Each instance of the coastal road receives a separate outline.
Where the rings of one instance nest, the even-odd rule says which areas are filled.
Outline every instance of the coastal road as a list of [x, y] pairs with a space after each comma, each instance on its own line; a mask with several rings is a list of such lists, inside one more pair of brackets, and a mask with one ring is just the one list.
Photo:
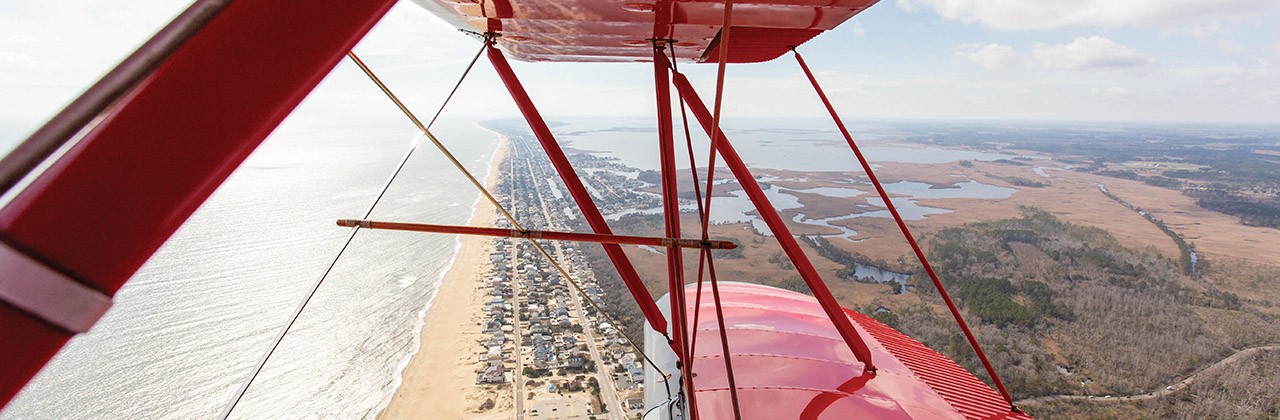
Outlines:
[[612, 375], [605, 369], [596, 338], [592, 332], [596, 326], [586, 324], [587, 320], [586, 313], [584, 309], [581, 296], [576, 296], [572, 300], [574, 304], [574, 310], [583, 326], [589, 353], [596, 366], [596, 374], [597, 380], [601, 387], [600, 391], [603, 404], [608, 407], [610, 412], [605, 414], [607, 419], [624, 419], [626, 411], [619, 398], [617, 389], [612, 379]]
[[[600, 392], [603, 405], [609, 409], [604, 418], [611, 419], [626, 419], [626, 411], [619, 398], [616, 387], [612, 380], [612, 375], [605, 371], [596, 340], [593, 331], [596, 326], [587, 324], [587, 317], [581, 300], [585, 299], [575, 290], [571, 290], [574, 311], [587, 338], [586, 342], [590, 355], [596, 366], [596, 372], [597, 380], [601, 387]], [[551, 209], [551, 204], [542, 190], [551, 186], [536, 181], [535, 196], [539, 202], [541, 209], [550, 229], [565, 229], [566, 227], [557, 223], [559, 219], [555, 217]], [[541, 177], [535, 172], [533, 163], [527, 160], [530, 179], [547, 179], [551, 174], [544, 173]], [[556, 255], [562, 256], [566, 255], [560, 242], [551, 243], [556, 250]], [[542, 167], [543, 172], [548, 172], [549, 168]], [[557, 208], [567, 203], [557, 203]]]
[[1156, 391], [1140, 394], [1107, 398], [1093, 396], [1071, 395], [1056, 395], [1039, 397], [1015, 401], [1015, 405], [1033, 404], [1072, 400], [1081, 400], [1115, 402], [1148, 400], [1163, 397], [1181, 390], [1194, 383], [1197, 378], [1205, 374], [1218, 371], [1229, 365], [1260, 352], [1271, 351], [1280, 351], [1280, 345], [1274, 344], [1251, 347], [1238, 351], [1224, 359], [1202, 369], [1183, 379]]

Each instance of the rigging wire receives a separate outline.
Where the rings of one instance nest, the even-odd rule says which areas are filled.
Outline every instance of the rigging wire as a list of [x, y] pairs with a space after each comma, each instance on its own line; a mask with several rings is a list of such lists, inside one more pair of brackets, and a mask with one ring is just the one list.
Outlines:
[[793, 47], [792, 49], [794, 56], [852, 150], [866, 174], [889, 211], [937, 290], [974, 351], [997, 387], [1002, 396], [1011, 406], [1014, 411], [1019, 411], [1013, 404], [1013, 400], [996, 371], [979, 344], [931, 265], [882, 185], [873, 171], [871, 166], [856, 143], [799, 52]]
[[[512, 225], [516, 229], [522, 231], [526, 230], [516, 219], [468, 169], [452, 154], [444, 144], [440, 142], [384, 83], [354, 53], [350, 51], [349, 55], [364, 72], [383, 92], [424, 134], [436, 147], [471, 183]], [[549, 263], [600, 315], [604, 317], [613, 325], [621, 325], [600, 307], [581, 287], [578, 283], [551, 255], [544, 247], [532, 238], [525, 238]], [[640, 346], [627, 334], [619, 331], [620, 335], [664, 378], [669, 376], [652, 361]], [[487, 47], [493, 42], [492, 37], [486, 37], [485, 43], [482, 49]]]
[[[725, 0], [721, 32], [718, 47], [720, 51], [718, 63], [712, 127], [714, 131], [711, 136], [706, 183], [706, 204], [703, 208], [704, 213], [701, 239], [705, 241], [709, 239], [709, 222], [713, 192], [715, 163], [719, 142], [726, 141], [723, 137], [720, 127], [722, 105], [733, 13], [733, 0]], [[728, 385], [735, 419], [741, 419], [741, 411], [724, 320], [722, 303], [720, 298], [717, 279], [712, 275], [710, 278], [712, 293], [721, 339], [722, 349], [725, 362]], [[714, 272], [714, 262], [708, 249], [706, 260], [709, 272]], [[695, 317], [700, 311], [700, 307], [695, 309]], [[673, 60], [673, 72], [675, 65]]]
[[[682, 92], [677, 89], [677, 94], [680, 104], [682, 122], [690, 165], [691, 179], [697, 207], [700, 226], [704, 226], [710, 223], [709, 219], [703, 215], [704, 208], [699, 177], [696, 167], [696, 159], [694, 155], [690, 127], [687, 115], [687, 108]], [[711, 252], [705, 249], [700, 252], [694, 310], [693, 323], [695, 327], [690, 342], [689, 351], [692, 355], [696, 350], [701, 303], [703, 294], [704, 274], [710, 277], [713, 282], [717, 279]], [[671, 71], [678, 74], [678, 65], [676, 59], [675, 46], [672, 45]], [[692, 370], [694, 359], [690, 358], [688, 369]]]
[[[706, 184], [706, 201], [704, 219], [709, 219], [713, 192], [714, 172], [718, 148], [717, 147], [722, 138], [720, 127], [721, 109], [730, 35], [731, 29], [733, 0], [725, 0], [724, 13], [718, 46], [719, 50], [715, 96], [713, 106], [712, 130], [716, 130], [711, 135]], [[708, 239], [709, 224], [704, 224], [702, 231], [702, 239]]]
[[[294, 310], [288, 321], [276, 336], [270, 347], [253, 368], [253, 372], [241, 385], [236, 393], [236, 398], [223, 411], [222, 419], [227, 419], [236, 408], [244, 397], [244, 393], [247, 393], [254, 381], [262, 373], [262, 369], [284, 340], [284, 335], [289, 333], [302, 314], [302, 311], [316, 294], [324, 280], [329, 278], [329, 273], [333, 273], [333, 268], [338, 265], [338, 261], [351, 245], [352, 240], [356, 238], [356, 233], [360, 232], [360, 225], [351, 228], [351, 233], [347, 234], [347, 238], [338, 249], [338, 254], [333, 256], [333, 260], [330, 260], [324, 271], [312, 286], [306, 297]], [[394, 170], [374, 199], [365, 213], [364, 219], [369, 219], [370, 215], [374, 214], [374, 210], [387, 194], [388, 191], [412, 156], [418, 147], [422, 145], [422, 139], [426, 136], [419, 136], [406, 151]], [[475, 59], [472, 59], [466, 70], [461, 77], [466, 78], [467, 74], [471, 69], [471, 65], [475, 65]], [[449, 104], [449, 100], [445, 99], [444, 104], [440, 104], [440, 110], [444, 111], [444, 106]], [[352, 59], [359, 60], [354, 53], [349, 53]], [[438, 110], [435, 115], [440, 115]], [[475, 55], [478, 60], [479, 55]], [[457, 83], [462, 83], [461, 79]]]
[[[677, 96], [679, 101], [683, 128], [690, 165], [691, 181], [694, 191], [698, 214], [699, 226], [702, 227], [710, 222], [703, 215], [704, 209], [701, 188], [694, 154], [690, 128], [687, 116], [687, 109], [682, 92], [677, 89]], [[699, 255], [697, 286], [695, 294], [694, 316], [692, 325], [696, 326], [690, 341], [689, 351], [692, 355], [696, 348], [698, 319], [699, 319], [704, 273], [705, 260], [710, 258], [709, 250], [702, 250]], [[671, 69], [672, 73], [678, 73], [677, 57], [674, 42], [671, 46]], [[710, 276], [714, 276], [714, 269], [712, 269]], [[692, 370], [692, 359], [690, 364], [688, 368]]]
[[476, 53], [473, 57], [461, 76], [454, 86], [451, 91], [430, 121], [426, 124], [426, 129], [430, 129], [443, 112], [446, 106], [454, 96], [484, 51], [488, 44], [487, 40]]
[[[670, 61], [659, 71], [657, 67], [662, 64], [657, 57], [666, 58], [665, 45], [670, 44], [673, 55], [675, 48], [674, 43], [667, 40], [654, 39], [655, 87], [657, 94], [658, 103], [660, 124], [665, 125], [659, 128], [660, 152], [662, 160], [664, 214], [668, 233], [675, 233], [679, 231], [678, 186], [675, 181], [676, 174], [674, 134], [671, 127], [672, 122], [670, 112], [669, 77]], [[670, 249], [667, 254], [671, 277], [670, 287], [671, 318], [678, 323], [679, 332], [675, 336], [680, 339], [679, 343], [673, 343], [674, 349], [679, 352], [678, 357], [681, 377], [681, 394], [688, 385], [688, 395], [691, 402], [697, 401], [693, 385], [693, 348], [691, 344], [687, 312], [688, 308], [683, 259], [683, 254]], [[705, 256], [707, 251], [705, 247], [699, 251], [699, 275], [701, 275], [701, 258]], [[692, 403], [694, 410], [691, 414], [694, 419], [698, 418], [696, 403]], [[702, 220], [701, 211], [697, 217]], [[697, 198], [701, 209], [700, 196]], [[663, 88], [668, 90], [664, 95]], [[665, 133], [668, 138], [663, 138]]]
[[[361, 227], [354, 226], [340, 248], [317, 281], [313, 284], [305, 298], [295, 309], [286, 325], [278, 333], [269, 349], [259, 361], [251, 375], [243, 382], [234, 399], [224, 410], [220, 418], [226, 420], [238, 404], [242, 400], [248, 389], [261, 372], [268, 360], [278, 348], [286, 335], [299, 318], [301, 313], [315, 295], [322, 284], [332, 271], [343, 254], [349, 247]], [[390, 176], [384, 183], [379, 193], [365, 213], [365, 218], [368, 218], [415, 151], [422, 142], [422, 136], [418, 136], [407, 152], [403, 156], [396, 168]]]

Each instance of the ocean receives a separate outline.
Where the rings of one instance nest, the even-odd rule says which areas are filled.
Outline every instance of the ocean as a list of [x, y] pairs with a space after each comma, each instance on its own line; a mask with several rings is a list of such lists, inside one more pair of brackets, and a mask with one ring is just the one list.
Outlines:
[[[251, 371], [290, 314], [339, 249], [349, 230], [334, 225], [337, 218], [359, 218], [417, 134], [407, 121], [327, 129], [287, 120], [224, 184], [116, 295], [114, 308], [91, 331], [72, 340], [0, 415], [1, 419], [85, 419], [110, 418], [183, 419], [216, 417]], [[458, 241], [452, 236], [365, 230], [359, 234], [234, 413], [233, 418], [372, 418], [389, 399], [400, 379], [400, 372], [416, 349], [423, 316], [457, 250]], [[451, 224], [466, 224], [478, 193], [428, 142], [421, 146], [374, 213], [373, 219]], [[499, 138], [469, 121], [439, 124], [433, 131], [483, 180]]]
[[[336, 219], [360, 217], [417, 133], [406, 121], [390, 120], [369, 125], [320, 124], [286, 121], [117, 294], [115, 307], [92, 331], [73, 340], [0, 415], [3, 419], [104, 418], [190, 419], [215, 417], [225, 407], [293, 310], [336, 253], [349, 231], [334, 224]], [[458, 240], [446, 235], [362, 230], [236, 410], [233, 418], [373, 418], [390, 399], [418, 343], [423, 317], [457, 251]], [[828, 123], [798, 120], [726, 121], [729, 136], [752, 168], [857, 172], [852, 155]], [[429, 143], [422, 145], [374, 213], [371, 219], [443, 224], [467, 224], [478, 193]], [[651, 121], [641, 118], [584, 118], [553, 122], [559, 141], [574, 149], [614, 158], [636, 170], [657, 168], [656, 140]], [[474, 121], [454, 119], [432, 129], [480, 179], [485, 177], [499, 137]], [[1014, 156], [894, 144], [892, 139], [865, 148], [874, 161], [933, 163], [962, 159], [995, 160]], [[948, 194], [965, 197], [995, 188], [972, 182], [937, 191], [924, 184], [890, 184], [908, 197]], [[758, 222], [745, 196], [720, 198], [712, 220]], [[872, 202], [867, 185], [818, 189], [806, 192]], [[768, 193], [778, 208], [800, 207], [796, 197], [770, 185]], [[528, 134], [522, 120], [486, 122], [497, 130]], [[858, 127], [875, 140], [896, 134], [891, 127]], [[801, 216], [795, 222], [824, 225], [829, 219], [809, 220]], [[1012, 188], [993, 192], [1006, 198]], [[858, 233], [845, 228], [846, 240]], [[694, 142], [705, 149], [705, 137]]]

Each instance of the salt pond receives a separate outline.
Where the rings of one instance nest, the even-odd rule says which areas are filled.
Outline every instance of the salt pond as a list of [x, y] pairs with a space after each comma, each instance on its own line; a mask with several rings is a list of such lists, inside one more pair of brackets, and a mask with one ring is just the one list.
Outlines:
[[[853, 172], [858, 166], [847, 146], [834, 131], [787, 128], [780, 128], [777, 121], [730, 121], [726, 134], [749, 167], [810, 172]], [[584, 119], [558, 125], [555, 129], [560, 140], [579, 150], [599, 156], [616, 158], [620, 164], [640, 170], [657, 170], [659, 166], [658, 149], [651, 121], [639, 119]], [[871, 188], [862, 181], [848, 180], [849, 187], [781, 188], [771, 183], [783, 179], [765, 174], [758, 179], [774, 208], [780, 211], [802, 208], [798, 195], [813, 194], [849, 202], [847, 214], [832, 217], [813, 219], [802, 213], [793, 216], [791, 221], [838, 232], [829, 236], [853, 241], [858, 232], [835, 222], [866, 217], [892, 217], [879, 196], [868, 195]], [[1005, 199], [1012, 195], [1016, 189], [985, 184], [971, 180], [938, 187], [926, 183], [907, 181], [885, 184], [885, 189], [892, 194], [894, 203], [905, 220], [920, 220], [931, 215], [951, 213], [949, 209], [918, 205], [920, 199]], [[965, 160], [990, 161], [1016, 158], [1012, 155], [928, 147], [889, 145], [862, 148], [870, 161], [933, 164]], [[755, 231], [767, 235], [771, 234], [745, 193], [741, 189], [730, 192], [730, 197], [715, 197], [710, 220], [714, 223], [751, 223]], [[606, 216], [612, 220], [631, 214], [659, 214], [662, 208], [630, 209]], [[723, 169], [716, 185], [732, 182]], [[682, 205], [683, 211], [693, 211], [696, 205]]]

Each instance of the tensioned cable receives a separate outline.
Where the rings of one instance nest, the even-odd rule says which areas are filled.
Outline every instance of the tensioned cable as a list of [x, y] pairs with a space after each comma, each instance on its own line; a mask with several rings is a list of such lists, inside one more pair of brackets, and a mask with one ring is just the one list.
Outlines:
[[[372, 71], [353, 51], [349, 55], [362, 70], [383, 92], [424, 134], [437, 148], [512, 225], [516, 229], [522, 231], [526, 230], [488, 190], [429, 130]], [[567, 280], [590, 305], [613, 325], [621, 325], [604, 311], [580, 286], [574, 278], [537, 242], [531, 238], [525, 238], [549, 263], [561, 276]], [[662, 375], [667, 376], [628, 335], [619, 330], [619, 334], [657, 371]], [[485, 47], [492, 42], [492, 38], [486, 38]]]
[[[693, 371], [694, 360], [691, 356], [695, 350], [699, 330], [697, 326], [700, 318], [704, 279], [704, 267], [712, 285], [712, 295], [717, 318], [718, 331], [721, 339], [722, 352], [725, 362], [727, 379], [730, 384], [730, 394], [735, 412], [735, 418], [740, 418], [739, 407], [737, 401], [736, 382], [733, 370], [726, 329], [719, 292], [713, 256], [709, 250], [705, 249], [699, 254], [698, 282], [695, 294], [694, 327], [689, 344], [688, 370]], [[682, 92], [677, 91], [681, 106], [682, 125], [685, 133], [687, 150], [690, 161], [693, 182], [699, 213], [699, 218], [704, 240], [708, 240], [710, 217], [709, 207], [712, 197], [708, 194], [706, 208], [702, 202], [702, 194], [698, 186], [699, 182], [687, 114], [686, 104]], [[670, 65], [671, 72], [678, 74], [678, 66], [673, 44]], [[696, 403], [693, 408], [696, 416]]]
[[[299, 306], [295, 309], [286, 325], [277, 336], [269, 350], [260, 360], [252, 374], [241, 386], [235, 398], [222, 413], [222, 418], [226, 419], [242, 399], [253, 382], [260, 373], [268, 360], [278, 348], [284, 337], [288, 333], [299, 318], [301, 313], [326, 279], [353, 240], [360, 227], [354, 226], [342, 246]], [[418, 137], [413, 143], [402, 158], [393, 172], [384, 183], [379, 193], [364, 214], [365, 220], [369, 217], [420, 144], [422, 137]], [[464, 80], [479, 56], [478, 54], [466, 69], [454, 89]], [[446, 107], [452, 94], [441, 105], [437, 115]]]
[[[269, 359], [278, 348], [285, 336], [296, 322], [303, 311], [352, 242], [359, 229], [359, 225], [352, 227], [348, 236], [339, 250], [298, 307], [296, 307], [285, 327], [280, 331], [267, 352], [259, 361], [250, 377], [241, 386], [234, 400], [224, 409], [221, 418], [226, 419], [242, 399], [253, 382], [260, 373]], [[418, 137], [413, 143], [399, 162], [396, 168], [384, 183], [378, 194], [365, 212], [363, 219], [370, 217], [372, 213], [421, 143], [422, 136]], [[479, 55], [477, 54], [458, 81], [459, 86], [469, 72]], [[452, 94], [441, 105], [440, 112], [446, 107]], [[353, 53], [348, 53], [354, 60], [358, 60]]]
[[489, 41], [486, 41], [476, 53], [451, 91], [435, 114], [427, 124], [425, 128], [430, 129], [443, 112], [446, 106], [454, 96], [478, 60], [485, 50]]
[[[285, 336], [296, 322], [302, 312], [331, 272], [342, 255], [347, 250], [360, 227], [355, 225], [350, 231], [348, 236], [339, 250], [320, 277], [313, 285], [304, 299], [295, 309], [285, 327], [279, 332], [269, 350], [259, 361], [250, 377], [242, 384], [234, 399], [225, 409], [220, 417], [225, 420], [231, 413], [244, 396], [252, 383], [261, 372], [268, 360], [278, 348]], [[421, 135], [404, 155], [394, 171], [384, 184], [376, 197], [365, 213], [365, 218], [368, 218], [417, 148], [421, 143]]]
[[[718, 47], [720, 51], [717, 70], [716, 88], [713, 107], [712, 129], [716, 130], [711, 135], [706, 184], [706, 194], [707, 194], [704, 219], [710, 219], [711, 199], [713, 192], [714, 172], [719, 143], [722, 139], [720, 125], [723, 92], [729, 45], [729, 37], [731, 29], [733, 0], [725, 0], [724, 13]], [[705, 224], [702, 231], [702, 239], [707, 241], [709, 224]]]
[[[677, 89], [677, 94], [680, 104], [682, 122], [690, 165], [691, 178], [697, 207], [700, 226], [710, 223], [709, 219], [704, 218], [702, 196], [699, 177], [696, 167], [696, 159], [694, 155], [690, 128], [687, 116], [687, 109], [682, 92]], [[697, 326], [700, 316], [701, 300], [703, 293], [704, 273], [710, 277], [712, 281], [716, 282], [716, 274], [710, 250], [703, 249], [699, 256], [699, 262], [693, 321], [695, 328], [691, 335], [689, 350], [690, 354], [695, 353], [698, 334]], [[671, 69], [673, 73], [678, 73], [678, 65], [676, 59], [674, 43], [671, 47]], [[688, 369], [692, 370], [694, 359], [690, 358]]]
[[[713, 108], [712, 129], [706, 184], [706, 204], [703, 209], [704, 213], [701, 239], [705, 241], [709, 239], [710, 213], [713, 194], [714, 174], [717, 150], [720, 141], [724, 141], [720, 127], [722, 103], [732, 22], [733, 0], [725, 0], [721, 32], [718, 47], [720, 51], [717, 70], [716, 88]], [[711, 284], [713, 299], [717, 317], [725, 360], [727, 378], [735, 419], [741, 419], [740, 406], [726, 334], [722, 306], [716, 279], [711, 277]], [[714, 271], [714, 264], [708, 249], [706, 259], [709, 270]], [[673, 60], [673, 71], [675, 71], [675, 65]], [[695, 314], [700, 311], [699, 307]]]
[[[683, 261], [683, 257], [668, 261], [678, 265], [678, 278], [673, 280], [670, 294], [671, 318], [680, 322], [677, 338], [682, 338], [681, 345], [674, 349], [679, 352], [678, 357], [681, 374], [681, 395], [687, 390], [691, 408], [690, 416], [695, 420], [699, 418], [697, 408], [692, 366], [694, 350], [688, 329], [687, 300]], [[664, 46], [670, 44], [672, 57], [675, 56], [675, 43], [670, 40], [653, 39], [653, 44], [656, 64], [658, 57], [666, 57]], [[667, 176], [674, 176], [674, 174], [664, 174], [663, 191], [665, 199], [669, 193], [678, 197], [678, 187], [668, 182]], [[698, 270], [700, 291], [703, 262], [710, 251], [704, 248], [699, 251], [699, 265]], [[670, 230], [673, 219], [677, 227], [679, 223], [678, 210], [674, 216], [667, 214], [668, 229]], [[676, 163], [666, 161], [668, 156], [664, 152], [663, 161], [663, 171], [668, 170], [667, 165], [674, 169]], [[702, 224], [701, 195], [695, 197], [698, 204], [698, 221]], [[694, 190], [698, 191], [697, 184], [696, 165], [691, 160], [691, 170], [694, 174]], [[660, 89], [671, 89], [668, 85], [654, 85], [658, 92], [658, 98], [663, 98]], [[667, 139], [670, 143], [661, 146], [675, 148], [674, 139]], [[666, 68], [660, 70], [666, 72], [671, 70], [671, 60], [667, 60]], [[686, 138], [689, 141], [687, 120], [684, 126]], [[658, 103], [659, 108], [669, 107], [671, 103]], [[659, 127], [660, 133], [665, 130], [670, 134], [669, 127]], [[670, 124], [669, 111], [664, 113], [669, 117], [665, 124]], [[671, 156], [674, 160], [674, 149], [670, 149]], [[661, 81], [655, 73], [655, 83]]]
[[[693, 146], [683, 93], [677, 89], [677, 96], [679, 101], [683, 128], [690, 165], [691, 181], [694, 190], [700, 228], [710, 222], [703, 215], [702, 193], [699, 184], [699, 178], [696, 166], [696, 158], [693, 151]], [[695, 299], [693, 324], [695, 328], [690, 341], [690, 354], [696, 349], [697, 328], [700, 311], [705, 260], [710, 258], [710, 251], [705, 249], [700, 252], [698, 269], [697, 286], [695, 294]], [[671, 46], [671, 69], [672, 73], [678, 73], [677, 57], [674, 42]]]
[[879, 195], [882, 199], [917, 258], [920, 262], [972, 348], [1004, 399], [1009, 403], [1014, 411], [1018, 411], [1010, 394], [953, 301], [924, 253], [914, 237], [865, 157], [819, 84], [816, 78], [799, 52], [793, 46], [792, 50], [795, 58], [828, 111]]

